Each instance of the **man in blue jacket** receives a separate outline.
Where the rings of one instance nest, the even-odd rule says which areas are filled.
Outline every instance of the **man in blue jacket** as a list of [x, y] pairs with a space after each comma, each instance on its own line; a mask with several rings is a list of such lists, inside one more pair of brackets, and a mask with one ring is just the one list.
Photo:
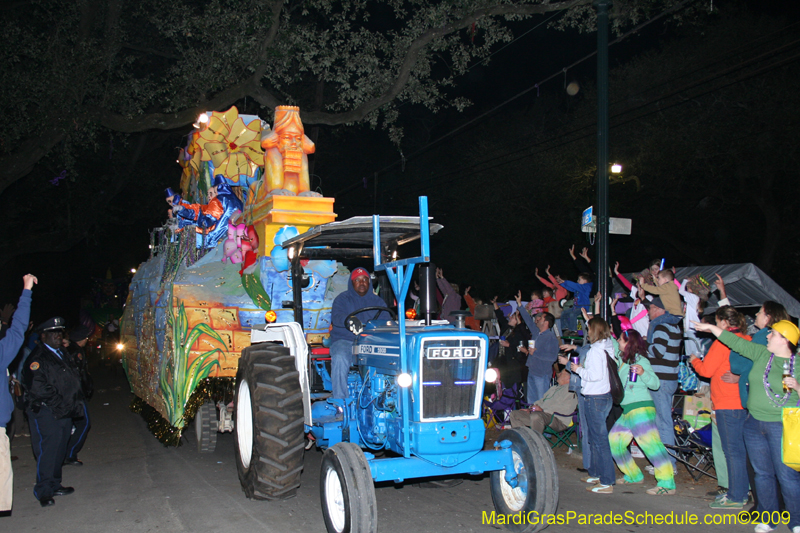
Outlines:
[[[347, 377], [351, 366], [357, 361], [353, 351], [353, 344], [357, 336], [348, 330], [345, 323], [345, 318], [354, 311], [367, 307], [386, 307], [384, 300], [372, 292], [370, 273], [365, 269], [360, 267], [352, 270], [347, 290], [336, 297], [332, 305], [331, 318], [332, 329], [330, 337], [332, 342], [330, 350], [332, 369], [332, 398], [344, 399], [348, 397], [347, 388]], [[375, 317], [376, 310], [359, 313], [355, 316], [364, 324]], [[386, 312], [380, 312], [378, 318], [390, 318]]]
[[533, 319], [522, 304], [520, 290], [516, 296], [517, 307], [523, 320], [531, 333], [531, 339], [535, 345], [533, 349], [523, 346], [518, 349], [527, 355], [526, 365], [528, 369], [528, 375], [526, 385], [526, 402], [531, 405], [542, 398], [549, 389], [553, 374], [553, 363], [557, 361], [559, 350], [559, 342], [552, 329], [556, 319], [550, 312], [537, 313]]
[[[7, 367], [16, 356], [24, 340], [24, 335], [28, 325], [30, 315], [31, 291], [34, 284], [38, 283], [37, 277], [27, 273], [23, 278], [24, 287], [12, 320], [12, 323], [5, 336], [0, 342], [0, 374], [7, 374]], [[4, 385], [0, 389], [0, 512], [11, 510], [13, 493], [13, 472], [11, 466], [9, 440], [5, 429], [12, 415], [14, 408], [14, 402], [8, 387]]]

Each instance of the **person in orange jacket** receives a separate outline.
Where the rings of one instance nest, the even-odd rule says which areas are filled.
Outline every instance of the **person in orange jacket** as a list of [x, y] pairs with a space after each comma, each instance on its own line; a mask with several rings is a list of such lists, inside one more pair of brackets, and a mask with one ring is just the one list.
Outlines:
[[[738, 384], [723, 381], [723, 375], [730, 372], [730, 349], [717, 339], [712, 345], [703, 360], [693, 354], [690, 361], [698, 375], [711, 379], [711, 399], [715, 414], [717, 426], [728, 472], [728, 491], [709, 505], [713, 509], [742, 509], [748, 499], [747, 455], [745, 447], [743, 426], [748, 413], [742, 408]], [[731, 306], [723, 306], [716, 311], [715, 316], [717, 326], [749, 341], [751, 337], [745, 334], [746, 326], [744, 316]]]

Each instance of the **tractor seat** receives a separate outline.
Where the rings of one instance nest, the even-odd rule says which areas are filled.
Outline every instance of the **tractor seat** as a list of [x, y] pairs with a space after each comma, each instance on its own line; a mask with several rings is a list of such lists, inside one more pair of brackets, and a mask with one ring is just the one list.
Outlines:
[[320, 360], [324, 361], [326, 360], [330, 360], [330, 352], [329, 348], [325, 347], [315, 347], [311, 349], [311, 354], [310, 358], [313, 360]]

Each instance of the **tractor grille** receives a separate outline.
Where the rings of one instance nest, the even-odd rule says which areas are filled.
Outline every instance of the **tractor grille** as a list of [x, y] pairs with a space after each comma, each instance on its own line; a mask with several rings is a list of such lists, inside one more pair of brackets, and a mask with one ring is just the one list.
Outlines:
[[478, 417], [480, 381], [483, 377], [484, 355], [483, 342], [478, 338], [457, 339], [451, 338], [428, 338], [422, 343], [421, 362], [421, 375], [422, 420], [446, 418]]

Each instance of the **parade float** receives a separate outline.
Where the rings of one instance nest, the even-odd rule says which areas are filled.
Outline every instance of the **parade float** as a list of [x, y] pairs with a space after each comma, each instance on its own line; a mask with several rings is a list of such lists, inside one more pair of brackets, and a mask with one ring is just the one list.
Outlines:
[[[166, 189], [169, 223], [152, 234], [152, 257], [139, 268], [131, 284], [122, 323], [124, 362], [136, 404], [162, 442], [175, 445], [193, 418], [199, 451], [214, 451], [218, 432], [233, 431], [236, 468], [243, 492], [249, 499], [282, 500], [296, 496], [305, 466], [305, 451], [315, 446], [323, 453], [320, 471], [320, 504], [328, 533], [377, 532], [378, 512], [374, 483], [436, 478], [438, 482], [457, 481], [457, 476], [489, 474], [494, 511], [502, 516], [556, 513], [559, 490], [555, 460], [547, 439], [528, 428], [504, 430], [487, 450], [482, 412], [485, 383], [497, 380], [496, 369], [487, 368], [489, 338], [464, 326], [465, 312], [455, 311], [456, 324], [434, 318], [435, 287], [429, 237], [442, 228], [428, 217], [427, 197], [419, 197], [419, 217], [371, 216], [334, 222], [333, 201], [309, 190], [307, 156], [315, 147], [304, 134], [297, 107], [277, 107], [272, 129], [256, 117], [239, 116], [235, 108], [206, 116], [181, 156], [185, 174], [180, 193]], [[385, 305], [350, 310], [343, 323], [354, 335], [352, 350], [356, 364], [348, 369], [344, 396], [333, 396], [326, 342], [334, 296], [348, 288], [349, 272], [337, 260], [372, 258], [374, 271], [383, 275], [392, 288]], [[415, 271], [419, 277], [422, 320], [405, 311], [405, 302]], [[508, 526], [513, 531], [533, 533], [547, 526], [540, 522]], [[407, 244], [419, 254], [404, 258], [397, 249]]]
[[[240, 115], [237, 108], [202, 114], [177, 160], [181, 167], [180, 192], [167, 188], [167, 223], [151, 232], [150, 258], [138, 268], [131, 282], [121, 324], [122, 362], [136, 398], [133, 406], [144, 414], [152, 430], [164, 444], [178, 445], [185, 426], [206, 406], [219, 408], [219, 429], [231, 430], [228, 406], [233, 398], [233, 382], [242, 350], [250, 345], [250, 330], [265, 323], [268, 310], [278, 322], [295, 320], [288, 253], [279, 244], [316, 225], [334, 221], [333, 200], [309, 189], [308, 154], [314, 153], [314, 143], [304, 134], [298, 107], [278, 106], [272, 126], [255, 115]], [[321, 345], [328, 333], [332, 298], [347, 287], [347, 270], [335, 261], [303, 260], [302, 291], [302, 325], [309, 343]], [[198, 439], [212, 449], [216, 427], [206, 428], [204, 434], [199, 427]]]

